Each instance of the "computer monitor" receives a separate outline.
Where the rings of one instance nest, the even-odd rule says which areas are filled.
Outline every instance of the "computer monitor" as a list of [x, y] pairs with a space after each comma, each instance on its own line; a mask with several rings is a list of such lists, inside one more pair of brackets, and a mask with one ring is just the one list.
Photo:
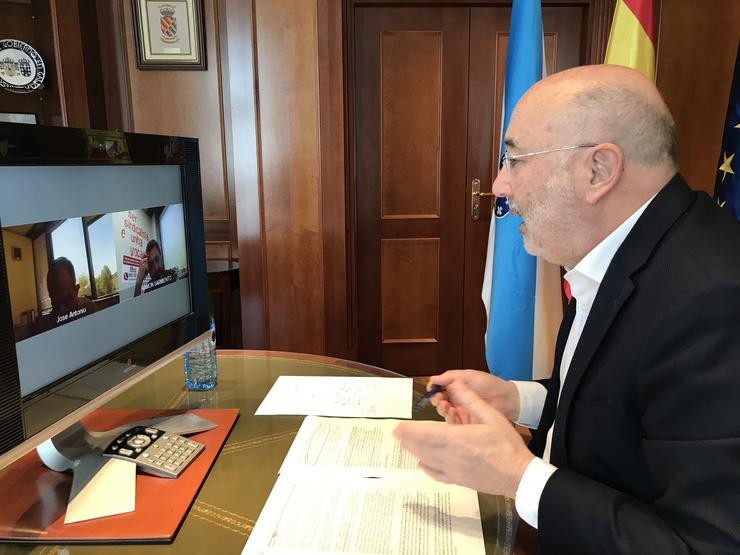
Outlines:
[[0, 457], [71, 413], [95, 405], [94, 401], [208, 329], [207, 282], [197, 139], [17, 124], [0, 123], [0, 388]]

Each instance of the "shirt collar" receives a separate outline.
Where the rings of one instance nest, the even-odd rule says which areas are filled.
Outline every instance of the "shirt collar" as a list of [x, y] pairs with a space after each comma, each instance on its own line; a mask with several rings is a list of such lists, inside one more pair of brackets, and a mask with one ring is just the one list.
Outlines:
[[577, 299], [591, 292], [595, 292], [600, 285], [611, 261], [619, 248], [642, 214], [655, 197], [654, 195], [597, 245], [580, 261], [564, 275], [570, 286], [572, 295]]

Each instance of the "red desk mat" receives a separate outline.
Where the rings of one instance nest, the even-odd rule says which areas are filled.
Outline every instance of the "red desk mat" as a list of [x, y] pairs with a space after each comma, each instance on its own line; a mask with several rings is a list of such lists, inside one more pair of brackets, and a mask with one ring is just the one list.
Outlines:
[[[0, 477], [0, 542], [27, 543], [46, 543], [168, 542], [173, 539], [232, 428], [238, 416], [239, 409], [198, 409], [191, 411], [217, 424], [215, 429], [188, 436], [205, 445], [205, 449], [177, 479], [169, 479], [138, 473], [136, 477], [136, 508], [133, 512], [65, 525], [64, 516], [72, 482], [72, 474], [55, 472], [45, 467], [34, 450], [11, 465]], [[181, 413], [186, 411], [162, 410], [98, 409], [81, 421], [89, 430], [104, 431], [136, 421]]]

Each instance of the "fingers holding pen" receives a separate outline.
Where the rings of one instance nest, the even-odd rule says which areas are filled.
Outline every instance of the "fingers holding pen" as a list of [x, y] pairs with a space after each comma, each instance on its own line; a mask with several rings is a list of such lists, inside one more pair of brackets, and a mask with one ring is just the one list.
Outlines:
[[427, 390], [431, 389], [434, 386], [441, 386], [442, 390], [443, 390], [452, 383], [456, 381], [460, 381], [467, 382], [470, 378], [470, 372], [474, 373], [478, 371], [466, 370], [448, 370], [441, 374], [430, 377], [427, 386]]
[[444, 417], [447, 423], [452, 424], [465, 424], [478, 423], [482, 422], [487, 411], [491, 410], [486, 401], [482, 399], [464, 383], [458, 381], [450, 383], [444, 393], [444, 398], [437, 400], [436, 408], [439, 414]]
[[463, 411], [459, 411], [444, 391], [436, 392], [430, 399], [430, 403], [436, 408], [438, 414], [443, 417], [448, 424], [460, 424], [469, 423], [469, 419]]
[[430, 403], [436, 408], [439, 415], [445, 418], [446, 421], [451, 424], [458, 424], [467, 423], [467, 419], [456, 408], [455, 404], [445, 389], [454, 383], [468, 380], [468, 374], [472, 371], [466, 370], [449, 370], [439, 375], [432, 376], [427, 385], [427, 392], [436, 391], [430, 399]]

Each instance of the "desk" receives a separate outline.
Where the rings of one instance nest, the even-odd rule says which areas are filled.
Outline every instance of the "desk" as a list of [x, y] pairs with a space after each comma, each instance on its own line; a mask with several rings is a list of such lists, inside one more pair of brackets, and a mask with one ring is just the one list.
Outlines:
[[[0, 552], [9, 554], [32, 553], [41, 555], [122, 554], [152, 553], [157, 554], [210, 553], [219, 554], [239, 554], [275, 482], [280, 465], [302, 421], [303, 416], [254, 416], [254, 412], [279, 375], [396, 376], [391, 372], [358, 363], [317, 356], [255, 351], [218, 351], [219, 385], [210, 392], [189, 392], [184, 389], [181, 359], [174, 360], [108, 404], [107, 408], [240, 408], [240, 417], [193, 504], [173, 544], [49, 546], [0, 545]], [[517, 517], [511, 500], [495, 496], [479, 495], [487, 555], [511, 553]], [[433, 419], [438, 417], [432, 407], [428, 406], [413, 417], [417, 419]], [[424, 392], [421, 384], [415, 384], [415, 400]]]

